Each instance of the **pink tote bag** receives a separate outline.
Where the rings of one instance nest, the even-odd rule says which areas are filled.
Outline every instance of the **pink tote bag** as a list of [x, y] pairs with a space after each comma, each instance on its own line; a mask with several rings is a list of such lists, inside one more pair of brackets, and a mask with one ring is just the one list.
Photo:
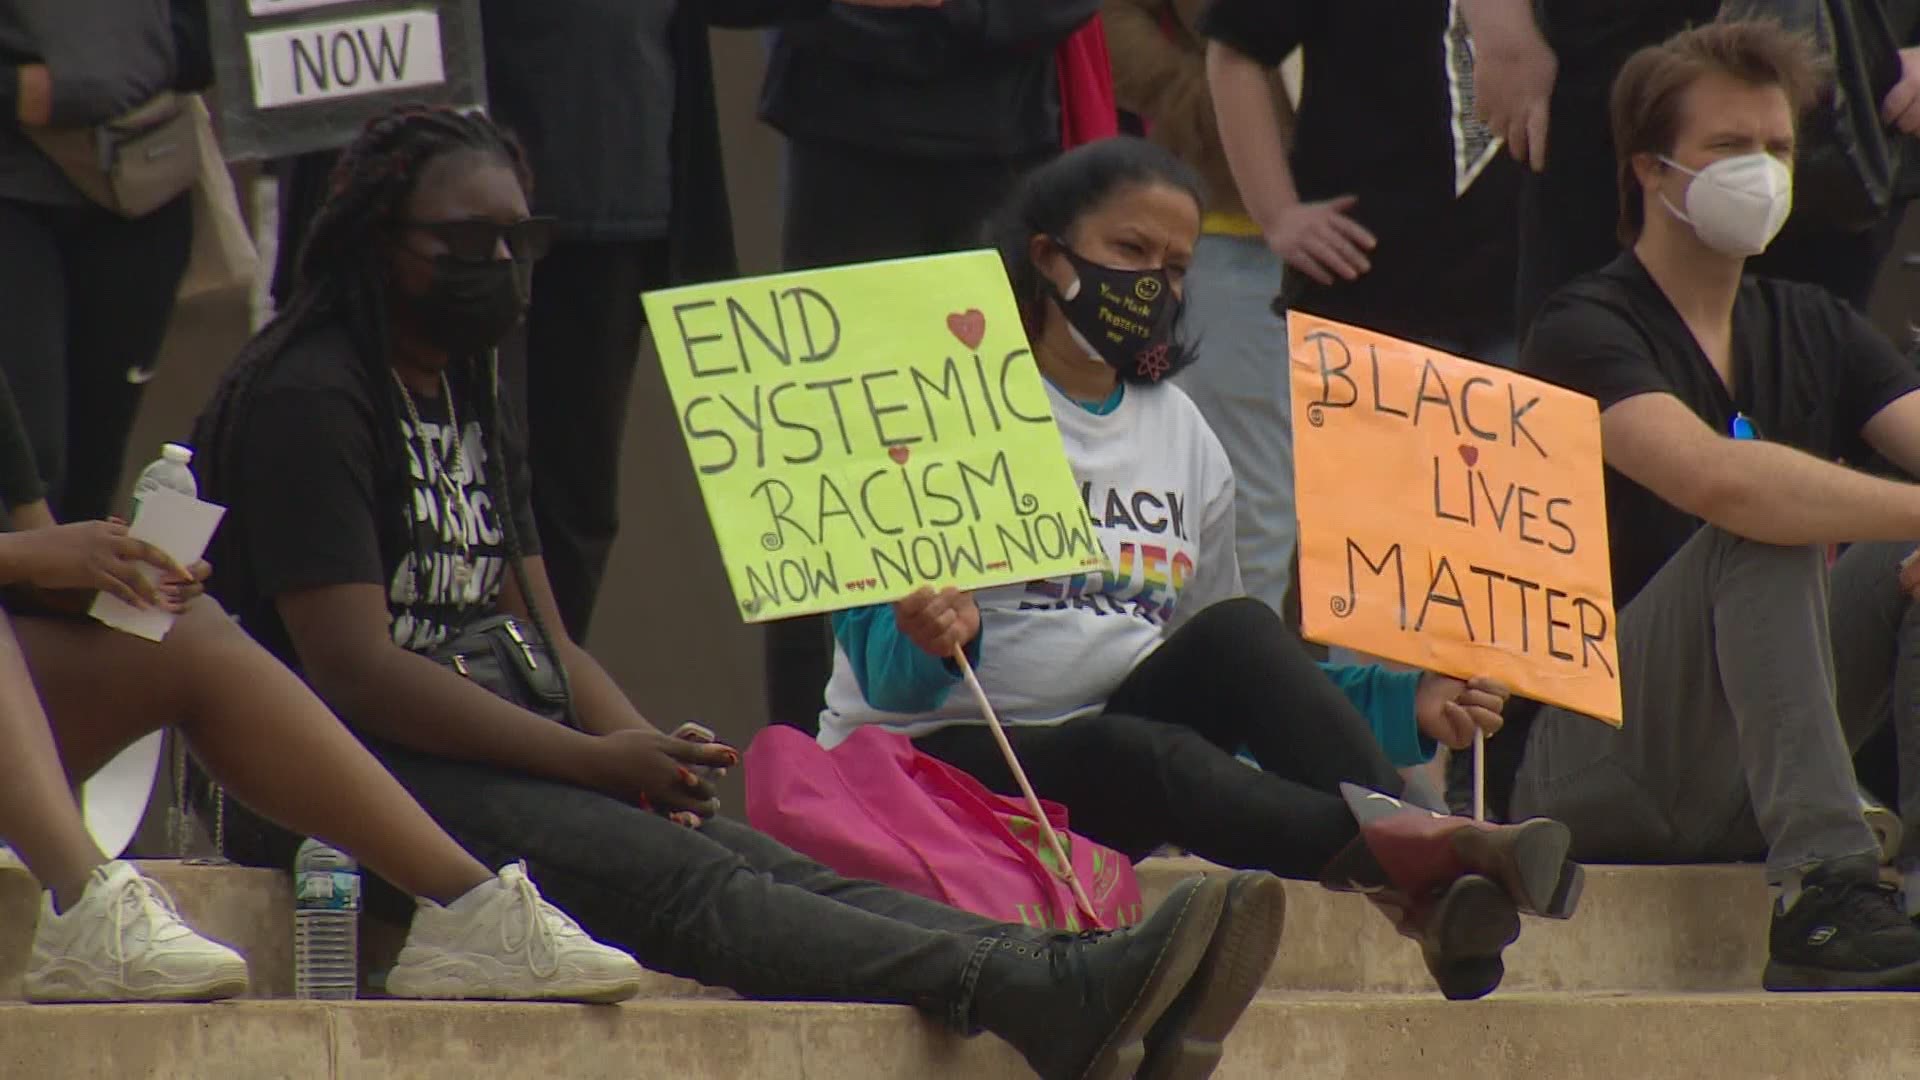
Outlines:
[[1042, 806], [1065, 847], [1094, 910], [1081, 909], [1066, 881], [1054, 872], [1055, 859], [1023, 801], [994, 794], [969, 775], [915, 749], [906, 737], [872, 727], [862, 728], [830, 752], [798, 729], [774, 724], [756, 736], [745, 756], [748, 820], [756, 828], [843, 875], [875, 881], [996, 920], [1070, 931], [1128, 926], [1143, 918], [1141, 893], [1131, 862], [1120, 853], [1069, 832], [1066, 808], [1043, 800]]

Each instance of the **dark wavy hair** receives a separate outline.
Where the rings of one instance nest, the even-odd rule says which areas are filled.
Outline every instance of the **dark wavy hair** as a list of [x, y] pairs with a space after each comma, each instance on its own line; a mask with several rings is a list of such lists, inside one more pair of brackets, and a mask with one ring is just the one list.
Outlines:
[[[1065, 238], [1080, 219], [1119, 192], [1132, 187], [1162, 185], [1187, 193], [1204, 210], [1204, 187], [1196, 172], [1167, 149], [1141, 138], [1120, 136], [1082, 145], [1029, 172], [987, 224], [985, 240], [1000, 253], [1029, 339], [1038, 341], [1053, 294], [1052, 286], [1031, 259], [1030, 242], [1035, 235]], [[1168, 374], [1176, 373], [1194, 361], [1198, 343], [1185, 334], [1185, 305], [1175, 327]], [[1144, 381], [1123, 370], [1123, 380]]]

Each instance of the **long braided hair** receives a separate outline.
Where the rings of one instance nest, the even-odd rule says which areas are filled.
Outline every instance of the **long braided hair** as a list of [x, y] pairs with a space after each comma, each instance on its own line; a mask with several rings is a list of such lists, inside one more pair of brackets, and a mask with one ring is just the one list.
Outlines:
[[[238, 473], [248, 400], [259, 379], [295, 341], [324, 326], [345, 330], [366, 378], [375, 418], [376, 450], [404, 489], [407, 457], [401, 434], [401, 406], [389, 381], [388, 256], [390, 244], [422, 175], [434, 161], [453, 154], [481, 154], [509, 166], [529, 195], [533, 178], [519, 141], [483, 114], [410, 104], [372, 119], [341, 155], [331, 173], [328, 194], [314, 217], [298, 260], [296, 283], [287, 305], [247, 344], [221, 379], [195, 430], [200, 488], [215, 500], [231, 502], [223, 490]], [[478, 416], [491, 451], [486, 455], [488, 483], [498, 495], [506, 550], [525, 595], [522, 545], [505, 463], [506, 428], [499, 399], [497, 366], [481, 360], [471, 370]], [[537, 630], [552, 640], [529, 595], [525, 596]], [[221, 535], [236, 538], [243, 531], [230, 526]], [[454, 357], [456, 363], [474, 362], [475, 358]]]

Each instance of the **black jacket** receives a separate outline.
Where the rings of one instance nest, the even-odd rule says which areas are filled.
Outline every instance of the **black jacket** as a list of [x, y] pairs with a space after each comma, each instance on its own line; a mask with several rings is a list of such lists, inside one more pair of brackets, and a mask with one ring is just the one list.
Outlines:
[[[522, 137], [532, 154], [537, 211], [559, 217], [567, 237], [592, 241], [622, 241], [657, 235], [658, 223], [630, 179], [641, 171], [640, 161], [653, 150], [624, 113], [646, 105], [631, 98], [635, 87], [616, 82], [643, 58], [629, 37], [608, 32], [608, 18], [618, 7], [589, 12], [575, 7], [577, 0], [497, 0], [486, 7], [497, 16], [488, 25], [489, 109]], [[826, 8], [828, 0], [678, 0], [668, 28], [674, 102], [670, 136], [671, 182], [670, 238], [676, 281], [689, 282], [732, 276], [736, 267], [725, 187], [707, 26], [746, 28], [815, 16]], [[540, 44], [498, 38], [503, 15], [511, 14], [516, 35], [531, 27], [540, 30]], [[555, 63], [573, 64], [570, 72], [551, 71]]]
[[791, 138], [824, 140], [909, 156], [942, 159], [1013, 159], [1044, 154], [1060, 147], [1060, 111], [1054, 49], [1099, 10], [1099, 0], [948, 0], [938, 9], [881, 10], [835, 5], [822, 17], [782, 29], [772, 54], [761, 100], [761, 117]]

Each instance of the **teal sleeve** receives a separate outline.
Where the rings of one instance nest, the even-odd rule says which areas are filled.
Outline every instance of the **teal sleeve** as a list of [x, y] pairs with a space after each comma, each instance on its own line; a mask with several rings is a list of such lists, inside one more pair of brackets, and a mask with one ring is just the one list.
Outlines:
[[[940, 707], [961, 677], [957, 664], [930, 656], [899, 631], [891, 605], [878, 605], [835, 612], [831, 620], [837, 642], [847, 657], [866, 701], [881, 711], [908, 714], [928, 712]], [[968, 659], [977, 666], [980, 658], [981, 634], [967, 647]]]
[[1378, 665], [1336, 665], [1323, 663], [1318, 665], [1366, 718], [1376, 739], [1396, 767], [1419, 765], [1431, 759], [1438, 744], [1419, 732], [1415, 716], [1415, 697], [1422, 673], [1392, 671]]

